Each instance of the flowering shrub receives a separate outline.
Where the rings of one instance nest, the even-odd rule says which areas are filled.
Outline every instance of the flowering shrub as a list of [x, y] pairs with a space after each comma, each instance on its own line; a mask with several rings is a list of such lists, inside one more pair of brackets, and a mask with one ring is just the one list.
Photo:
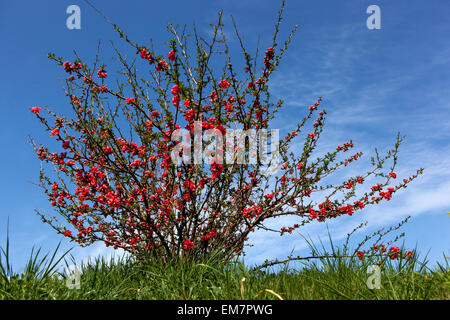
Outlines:
[[[279, 154], [282, 164], [278, 175], [269, 175], [264, 171], [262, 159], [244, 164], [226, 163], [216, 149], [207, 163], [174, 162], [171, 154], [184, 144], [173, 138], [173, 133], [181, 128], [192, 134], [199, 122], [201, 134], [213, 129], [224, 135], [233, 124], [244, 130], [269, 128], [269, 124], [283, 105], [283, 101], [271, 102], [269, 91], [269, 80], [294, 35], [296, 26], [282, 46], [276, 41], [283, 11], [280, 9], [272, 42], [265, 52], [260, 66], [258, 56], [250, 56], [236, 28], [236, 34], [243, 52], [244, 64], [241, 73], [232, 62], [220, 14], [210, 40], [203, 39], [195, 32], [195, 63], [187, 47], [188, 36], [169, 26], [173, 37], [167, 50], [161, 52], [132, 41], [114, 24], [115, 31], [135, 50], [138, 60], [129, 61], [117, 51], [117, 56], [123, 67], [119, 82], [110, 80], [111, 70], [105, 65], [99, 66], [97, 60], [91, 68], [78, 57], [72, 62], [49, 54], [50, 59], [56, 61], [67, 75], [65, 90], [74, 115], [58, 115], [47, 109], [48, 117], [37, 107], [30, 108], [51, 136], [62, 148], [52, 152], [48, 147], [32, 142], [40, 160], [54, 167], [56, 175], [47, 174], [45, 165], [41, 171], [40, 185], [59, 216], [37, 213], [59, 233], [84, 246], [100, 241], [115, 248], [120, 248], [138, 257], [149, 253], [164, 260], [180, 256], [200, 257], [218, 251], [229, 257], [241, 254], [250, 233], [260, 228], [284, 234], [313, 221], [321, 222], [344, 215], [353, 215], [367, 206], [389, 199], [400, 189], [406, 187], [422, 170], [389, 188], [385, 189], [396, 177], [397, 150], [402, 140], [399, 136], [393, 148], [384, 156], [372, 160], [373, 168], [338, 185], [322, 184], [326, 177], [358, 160], [362, 155], [361, 151], [346, 156], [354, 146], [353, 141], [345, 142], [316, 160], [312, 158], [325, 124], [326, 112], [321, 106], [321, 98], [305, 109], [298, 125], [279, 141]], [[299, 222], [274, 231], [266, 227], [266, 220], [290, 215], [297, 218]], [[355, 190], [371, 176], [376, 176], [379, 182], [358, 195]], [[303, 150], [290, 153], [290, 146], [296, 137], [304, 139]], [[213, 68], [213, 57], [224, 61], [224, 69]], [[312, 194], [323, 193], [323, 201], [313, 202]], [[392, 165], [384, 170], [387, 160], [392, 160]], [[312, 129], [306, 130], [310, 119], [313, 123]]]

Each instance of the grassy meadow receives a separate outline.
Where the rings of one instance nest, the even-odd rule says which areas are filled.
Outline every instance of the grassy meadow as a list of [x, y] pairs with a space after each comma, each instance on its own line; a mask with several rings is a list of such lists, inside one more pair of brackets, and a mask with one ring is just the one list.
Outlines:
[[67, 268], [70, 264], [70, 252], [59, 253], [59, 245], [52, 254], [44, 254], [39, 250], [32, 252], [25, 268], [21, 273], [16, 272], [10, 262], [9, 241], [1, 248], [0, 261], [0, 300], [18, 299], [23, 300], [109, 299], [127, 299], [190, 300], [217, 299], [224, 300], [281, 299], [285, 300], [326, 299], [402, 300], [419, 299], [446, 300], [450, 298], [450, 275], [447, 257], [443, 256], [443, 262], [432, 266], [416, 252], [412, 259], [386, 260], [381, 269], [380, 288], [369, 289], [366, 283], [369, 276], [367, 267], [377, 262], [368, 257], [363, 260], [356, 258], [334, 258], [328, 257], [281, 265], [255, 270], [238, 260], [226, 263], [213, 256], [201, 262], [185, 261], [175, 261], [164, 264], [155, 259], [137, 261], [127, 256], [110, 260], [100, 257], [78, 266], [80, 274], [78, 290], [75, 281], [68, 281]]

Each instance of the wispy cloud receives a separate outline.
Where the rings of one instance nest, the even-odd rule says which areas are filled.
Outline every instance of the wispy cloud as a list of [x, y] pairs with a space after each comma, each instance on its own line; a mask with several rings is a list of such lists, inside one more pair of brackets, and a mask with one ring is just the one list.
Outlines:
[[[367, 231], [393, 224], [408, 216], [444, 214], [450, 207], [450, 161], [447, 156], [450, 150], [449, 136], [450, 120], [449, 91], [450, 79], [436, 77], [432, 74], [446, 68], [450, 70], [450, 59], [444, 53], [450, 51], [450, 45], [432, 54], [427, 60], [405, 66], [383, 65], [378, 61], [371, 64], [371, 60], [376, 61], [370, 41], [359, 35], [362, 31], [351, 26], [341, 26], [338, 32], [322, 32], [320, 37], [310, 40], [302, 52], [290, 57], [289, 66], [281, 69], [272, 80], [272, 92], [275, 99], [284, 98], [287, 116], [278, 122], [285, 130], [294, 125], [292, 110], [299, 110], [299, 118], [303, 113], [303, 109], [312, 103], [317, 96], [322, 96], [329, 114], [323, 137], [322, 149], [331, 148], [351, 138], [357, 141], [357, 149], [370, 154], [374, 147], [391, 147], [396, 130], [400, 131], [408, 137], [400, 149], [400, 159], [397, 172], [400, 177], [408, 177], [421, 167], [425, 167], [425, 172], [406, 189], [397, 192], [392, 200], [373, 207], [369, 207], [357, 215], [334, 220], [329, 224], [333, 230], [332, 235], [335, 240], [343, 239], [353, 228], [364, 220], [368, 221]], [[254, 246], [248, 249], [248, 262], [261, 262], [267, 259], [286, 257], [292, 250], [301, 251], [307, 247], [305, 241], [297, 235], [282, 237], [258, 230], [250, 239]], [[316, 223], [305, 226], [301, 231], [314, 237], [326, 236], [325, 225]], [[347, 171], [353, 174], [365, 168], [358, 164]], [[288, 225], [294, 223], [294, 219], [285, 219]], [[399, 46], [391, 50], [405, 50]]]

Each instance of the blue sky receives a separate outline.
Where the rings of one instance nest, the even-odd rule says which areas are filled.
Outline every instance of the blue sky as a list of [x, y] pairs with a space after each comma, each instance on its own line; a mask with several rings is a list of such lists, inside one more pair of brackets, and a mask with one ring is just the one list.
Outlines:
[[[352, 138], [357, 149], [366, 152], [367, 160], [348, 171], [349, 175], [369, 166], [368, 159], [376, 146], [383, 151], [391, 146], [398, 131], [407, 136], [400, 152], [398, 175], [407, 177], [421, 167], [425, 168], [424, 174], [390, 201], [376, 207], [369, 208], [357, 216], [333, 221], [329, 225], [332, 236], [339, 242], [357, 223], [368, 220], [369, 226], [357, 238], [378, 228], [395, 224], [408, 215], [413, 216], [403, 229], [407, 246], [417, 246], [423, 254], [430, 250], [429, 257], [432, 261], [441, 260], [444, 252], [449, 255], [450, 194], [450, 96], [450, 42], [450, 6], [447, 0], [420, 1], [332, 0], [287, 1], [280, 38], [286, 37], [290, 28], [299, 20], [300, 27], [285, 57], [271, 81], [273, 97], [285, 99], [285, 108], [272, 127], [287, 130], [295, 124], [295, 114], [301, 115], [304, 107], [309, 105], [320, 95], [329, 114], [321, 146], [325, 151]], [[60, 68], [46, 58], [49, 51], [72, 60], [74, 49], [87, 61], [94, 61], [98, 41], [102, 40], [102, 61], [110, 63], [112, 39], [121, 48], [126, 48], [108, 24], [83, 1], [49, 1], [31, 2], [1, 0], [0, 5], [1, 64], [0, 93], [1, 173], [0, 198], [2, 202], [0, 216], [0, 238], [3, 245], [9, 216], [12, 257], [17, 267], [23, 266], [33, 244], [51, 251], [61, 239], [65, 249], [73, 245], [56, 234], [34, 214], [34, 209], [50, 209], [45, 197], [31, 182], [38, 180], [39, 162], [26, 139], [29, 134], [45, 143], [49, 140], [40, 125], [29, 111], [29, 107], [46, 105], [61, 113], [68, 107], [60, 83], [64, 76]], [[216, 22], [217, 11], [223, 8], [226, 28], [232, 34], [230, 15], [234, 16], [249, 48], [254, 48], [259, 34], [263, 50], [269, 46], [279, 2], [264, 0], [182, 1], [114, 1], [92, 0], [111, 20], [127, 32], [133, 40], [145, 44], [151, 36], [157, 46], [162, 46], [169, 37], [165, 27], [167, 23], [185, 25], [195, 21], [200, 32], [207, 34], [208, 24]], [[298, 234], [283, 238], [255, 233], [250, 240], [255, 246], [248, 250], [247, 260], [252, 263], [275, 257], [282, 258], [294, 249], [300, 254], [305, 253], [305, 243]], [[66, 9], [71, 3], [81, 7], [81, 30], [67, 30], [66, 25]], [[366, 8], [374, 3], [381, 8], [381, 30], [369, 30], [366, 26]], [[73, 253], [77, 260], [111, 252], [100, 245], [87, 248], [76, 248]], [[326, 236], [325, 224], [310, 225], [304, 232], [316, 239]]]

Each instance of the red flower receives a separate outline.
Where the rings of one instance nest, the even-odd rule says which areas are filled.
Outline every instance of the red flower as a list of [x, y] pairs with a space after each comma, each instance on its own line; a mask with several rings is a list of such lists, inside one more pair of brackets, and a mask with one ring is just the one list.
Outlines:
[[97, 91], [105, 93], [109, 91], [108, 90], [106, 86], [104, 85], [100, 86], [99, 88], [99, 86], [95, 86], [94, 89], [98, 90]]
[[405, 257], [407, 260], [413, 257], [414, 255], [414, 253], [410, 251], [408, 251], [405, 255]]
[[151, 131], [153, 122], [149, 120], [148, 119], [145, 123], [145, 127], [146, 125], [147, 130]]
[[140, 55], [142, 59], [144, 59], [148, 60], [150, 64], [153, 64], [154, 62], [154, 60], [150, 53], [144, 48], [140, 51]]
[[31, 108], [30, 109], [30, 110], [32, 113], [39, 114], [39, 113], [41, 110], [41, 108], [39, 107], [33, 107]]
[[221, 80], [218, 84], [221, 88], [225, 88], [225, 89], [229, 87], [230, 85], [230, 83], [226, 80]]
[[309, 134], [309, 138], [313, 138], [317, 136], [317, 134], [313, 132], [312, 132], [310, 133]]
[[212, 174], [211, 179], [214, 180], [220, 175], [223, 170], [223, 165], [217, 163], [215, 158], [213, 158], [213, 160], [211, 162], [211, 170]]
[[274, 198], [274, 194], [272, 193], [273, 194], [268, 194], [264, 195], [265, 199], [268, 201], [272, 200]]
[[358, 251], [356, 254], [360, 260], [363, 260], [364, 259], [365, 251]]
[[161, 60], [161, 62], [160, 60], [156, 66], [156, 70], [159, 72], [165, 69], [166, 67], [167, 66], [165, 61], [163, 60]]
[[172, 98], [172, 102], [175, 107], [178, 107], [179, 106], [180, 98], [178, 95], [176, 95]]
[[214, 237], [216, 234], [212, 229], [208, 234], [204, 235], [201, 237], [201, 241], [205, 241], [209, 239]]
[[185, 250], [192, 249], [194, 247], [194, 243], [193, 243], [188, 239], [187, 238], [184, 242], [183, 249]]
[[216, 129], [218, 129], [222, 134], [223, 135], [225, 136], [226, 134], [226, 130], [222, 125], [218, 125], [217, 127], [216, 125]]
[[130, 163], [129, 167], [131, 168], [136, 166], [140, 166], [141, 165], [141, 161], [139, 160], [135, 160], [131, 163]]
[[345, 206], [343, 206], [339, 209], [342, 213], [343, 214], [347, 214], [351, 216], [354, 212], [354, 208], [349, 204]]
[[67, 61], [63, 63], [63, 66], [66, 72], [70, 72], [70, 74], [72, 70], [71, 69], [71, 63], [68, 61]]
[[258, 215], [262, 214], [262, 208], [258, 206], [251, 206], [253, 207], [243, 209], [243, 216], [246, 218], [251, 218]]
[[176, 56], [174, 51], [172, 49], [168, 54], [168, 59], [172, 61], [175, 61], [176, 60]]
[[50, 136], [52, 137], [59, 134], [59, 130], [60, 129], [56, 128], [52, 130]]
[[396, 173], [392, 172], [388, 174], [390, 175], [389, 176], [393, 178], [394, 179], [396, 179], [397, 176]]
[[106, 78], [107, 76], [107, 72], [105, 70], [101, 69], [97, 71], [97, 76], [100, 78]]
[[354, 204], [355, 209], [361, 208], [361, 209], [365, 207], [365, 203], [360, 201], [355, 201]]
[[309, 212], [310, 212], [308, 216], [312, 219], [317, 219], [318, 215], [318, 212], [311, 208], [310, 207]]
[[184, 182], [184, 186], [186, 189], [190, 189], [193, 192], [195, 192], [196, 188], [195, 184], [192, 181], [188, 180]]
[[71, 231], [67, 230], [66, 229], [63, 233], [65, 237], [67, 237], [71, 235], [73, 233]]
[[126, 98], [126, 103], [129, 105], [131, 105], [135, 103], [135, 99], [133, 98]]
[[395, 246], [392, 246], [390, 249], [390, 259], [392, 259], [392, 260], [397, 258], [397, 257], [400, 252], [400, 248]]
[[380, 183], [376, 183], [378, 184], [371, 187], [371, 188], [373, 191], [377, 191], [381, 190], [382, 186]]
[[152, 118], [159, 118], [160, 114], [157, 110], [153, 111], [152, 112]]
[[148, 53], [146, 49], [144, 48], [140, 51], [140, 55], [142, 59], [146, 59], [148, 55]]
[[171, 90], [172, 95], [177, 96], [180, 91], [179, 87], [178, 85], [174, 85]]

